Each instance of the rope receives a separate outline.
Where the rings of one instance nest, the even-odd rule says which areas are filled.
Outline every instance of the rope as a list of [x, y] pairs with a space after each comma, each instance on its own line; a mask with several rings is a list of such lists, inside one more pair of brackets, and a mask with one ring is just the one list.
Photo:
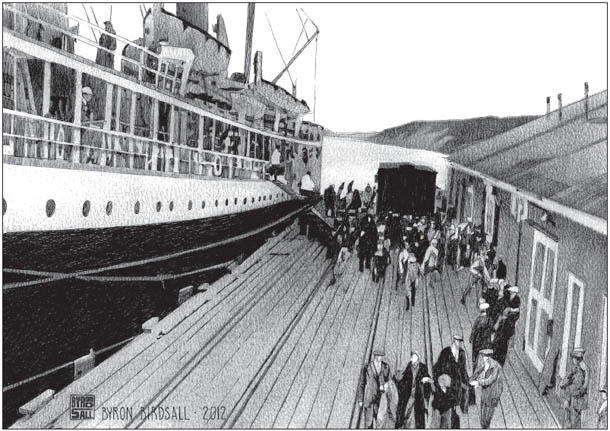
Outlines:
[[[73, 365], [75, 361], [70, 361], [39, 374], [33, 376], [2, 388], [2, 393], [6, 392], [21, 386], [28, 383], [46, 376], [55, 372]], [[114, 344], [106, 347], [94, 353], [94, 355], [98, 355], [117, 347], [123, 344], [126, 344], [138, 336], [133, 336], [129, 338]]]
[[294, 82], [292, 78], [288, 67], [285, 61], [282, 53], [276, 38], [274, 32], [267, 14], [265, 14], [269, 26], [274, 40], [284, 66], [292, 84], [294, 87]]
[[[199, 269], [177, 274], [165, 274], [150, 276], [79, 276], [73, 277], [81, 280], [90, 281], [104, 281], [108, 282], [117, 281], [160, 281], [171, 280], [196, 274], [226, 267], [232, 264], [235, 260], [230, 260], [218, 264]], [[71, 275], [67, 273], [62, 273], [6, 268], [2, 271], [13, 274], [30, 275], [41, 277], [48, 277], [46, 279], [65, 278]]]
[[262, 232], [278, 224], [311, 207], [314, 204], [309, 204], [304, 207], [296, 210], [273, 222], [252, 231], [239, 235], [214, 243], [178, 252], [146, 259], [117, 264], [95, 269], [85, 270], [41, 280], [13, 283], [3, 286], [3, 291], [32, 286], [54, 281], [71, 278], [81, 278], [93, 274], [114, 270], [124, 269], [163, 261], [206, 250], [239, 241]]
[[314, 93], [313, 114], [313, 121], [315, 124], [316, 118], [316, 112], [317, 90], [317, 69], [318, 47], [318, 36], [316, 36], [315, 47], [314, 69]]

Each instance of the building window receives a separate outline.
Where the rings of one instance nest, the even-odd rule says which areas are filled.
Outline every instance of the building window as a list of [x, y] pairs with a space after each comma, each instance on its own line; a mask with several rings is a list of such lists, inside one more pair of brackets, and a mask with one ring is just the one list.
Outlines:
[[83, 216], [86, 217], [89, 215], [90, 209], [90, 202], [91, 201], [87, 200], [83, 203], [82, 212]]
[[[206, 205], [205, 201], [202, 201], [201, 207], [203, 211], [204, 208], [205, 210], [205, 205]], [[216, 207], [218, 203], [216, 200]]]
[[169, 208], [170, 211], [173, 211], [174, 207], [174, 205], [173, 201], [170, 201]]
[[562, 357], [560, 367], [560, 376], [565, 377], [570, 366], [570, 354], [575, 347], [582, 347], [582, 330], [584, 297], [584, 283], [580, 280], [572, 273], [568, 273], [568, 281], [566, 301], [565, 306], [562, 351]]
[[157, 212], [161, 212], [160, 211], [162, 207], [162, 204], [159, 200], [156, 205], [156, 208]]
[[189, 211], [192, 210], [192, 206], [193, 206], [192, 200], [189, 200], [188, 203], [188, 209]]
[[106, 206], [106, 213], [108, 216], [111, 215], [113, 207], [112, 201], [108, 201], [107, 205]]
[[139, 214], [140, 210], [140, 203], [141, 202], [137, 201], [136, 202], [134, 205], [134, 212], [136, 215]]

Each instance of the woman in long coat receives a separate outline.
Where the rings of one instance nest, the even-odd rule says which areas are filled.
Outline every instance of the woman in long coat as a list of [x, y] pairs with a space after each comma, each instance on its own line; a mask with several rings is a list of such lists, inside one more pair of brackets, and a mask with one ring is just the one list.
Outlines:
[[430, 397], [431, 392], [431, 388], [428, 370], [426, 365], [420, 362], [418, 353], [413, 352], [409, 363], [397, 385], [398, 389], [399, 397], [397, 417], [397, 428], [416, 429], [425, 429], [426, 403]]

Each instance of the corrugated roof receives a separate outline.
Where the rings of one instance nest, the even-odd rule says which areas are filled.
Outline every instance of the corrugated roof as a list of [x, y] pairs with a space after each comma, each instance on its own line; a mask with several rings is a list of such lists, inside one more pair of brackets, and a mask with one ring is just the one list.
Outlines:
[[607, 148], [608, 144], [607, 127], [607, 90], [589, 97], [589, 119], [585, 120], [585, 101], [581, 100], [563, 108], [561, 122], [557, 111], [504, 133], [486, 140], [474, 142], [449, 156], [451, 161], [511, 185], [519, 189], [530, 192], [541, 198], [546, 198], [579, 211], [607, 220]]

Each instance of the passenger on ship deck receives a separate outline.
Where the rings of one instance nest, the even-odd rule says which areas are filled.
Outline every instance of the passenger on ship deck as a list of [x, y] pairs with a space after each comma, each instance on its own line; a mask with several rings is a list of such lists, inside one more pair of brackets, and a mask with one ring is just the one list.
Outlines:
[[[116, 38], [104, 33], [100, 37], [99, 41], [100, 49], [98, 49], [96, 59], [96, 63], [102, 66], [113, 68], [114, 66], [114, 54], [107, 51], [114, 51], [116, 48]], [[105, 32], [112, 34], [116, 34], [111, 22], [106, 20], [105, 25]], [[105, 50], [100, 48], [105, 48]]]
[[480, 315], [475, 320], [472, 327], [472, 331], [469, 340], [472, 346], [472, 353], [473, 369], [475, 369], [479, 352], [485, 348], [488, 348], [491, 344], [491, 336], [493, 332], [493, 322], [486, 312], [489, 308], [489, 303], [483, 302], [479, 304]]
[[494, 412], [499, 403], [503, 388], [503, 381], [500, 364], [491, 357], [493, 353], [493, 349], [483, 349], [480, 353], [480, 357], [476, 368], [470, 381], [470, 385], [474, 387], [478, 386], [481, 387], [480, 414], [480, 421], [482, 429], [489, 429]]
[[358, 231], [359, 272], [363, 272], [364, 268], [370, 269], [371, 259], [377, 247], [378, 237], [378, 233], [376, 225], [372, 215], [368, 215], [360, 225]]
[[315, 185], [311, 177], [311, 172], [307, 170], [307, 173], [302, 177], [300, 185], [300, 192], [303, 196], [308, 197], [315, 197], [316, 195], [315, 189]]
[[281, 159], [280, 144], [276, 145], [272, 153], [271, 158], [271, 165], [269, 174], [274, 176], [274, 180], [277, 181], [277, 176], [280, 171], [281, 163]]

